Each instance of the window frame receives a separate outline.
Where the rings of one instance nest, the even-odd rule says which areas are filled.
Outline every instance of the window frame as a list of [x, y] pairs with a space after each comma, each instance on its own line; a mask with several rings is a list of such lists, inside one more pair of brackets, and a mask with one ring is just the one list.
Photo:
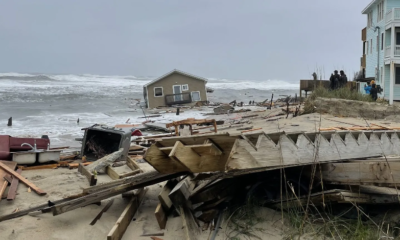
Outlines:
[[[192, 101], [201, 101], [201, 96], [200, 91], [192, 91], [191, 94]], [[200, 100], [194, 100], [193, 97], [193, 93], [198, 93], [199, 99]]]
[[[189, 85], [187, 84], [183, 84], [181, 87], [182, 92], [185, 91], [189, 91]], [[186, 90], [185, 88], [186, 86]]]
[[396, 67], [395, 66], [394, 83], [396, 85], [400, 85], [400, 66]]
[[370, 42], [370, 52], [372, 55], [373, 47], [373, 40], [371, 37]]
[[[155, 87], [153, 88], [154, 96], [155, 97], [163, 97], [164, 96], [163, 87]], [[156, 88], [160, 88], [161, 90], [161, 96], [156, 96]]]
[[384, 41], [385, 43], [384, 38], [384, 33], [381, 33], [381, 50], [384, 50]]
[[372, 11], [368, 13], [367, 16], [367, 26], [368, 28], [372, 26]]

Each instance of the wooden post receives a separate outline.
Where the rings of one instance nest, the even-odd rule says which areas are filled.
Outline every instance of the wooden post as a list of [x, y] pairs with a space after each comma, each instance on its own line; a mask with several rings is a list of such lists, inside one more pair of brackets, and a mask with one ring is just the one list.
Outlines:
[[271, 99], [270, 105], [269, 109], [272, 109], [272, 103], [274, 94], [272, 94]]
[[214, 128], [214, 132], [217, 133], [217, 126], [216, 121], [214, 118], [213, 124]]
[[179, 115], [180, 114], [180, 110], [179, 106], [176, 110], [176, 115]]
[[12, 126], [12, 118], [11, 116], [8, 120], [8, 122], [7, 126]]

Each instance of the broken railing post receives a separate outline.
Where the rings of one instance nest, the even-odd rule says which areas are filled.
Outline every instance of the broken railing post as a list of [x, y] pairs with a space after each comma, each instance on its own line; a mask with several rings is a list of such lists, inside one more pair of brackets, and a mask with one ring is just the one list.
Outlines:
[[176, 115], [179, 115], [180, 114], [180, 110], [179, 106], [176, 110]]
[[11, 116], [8, 120], [8, 122], [7, 126], [12, 126], [12, 118]]

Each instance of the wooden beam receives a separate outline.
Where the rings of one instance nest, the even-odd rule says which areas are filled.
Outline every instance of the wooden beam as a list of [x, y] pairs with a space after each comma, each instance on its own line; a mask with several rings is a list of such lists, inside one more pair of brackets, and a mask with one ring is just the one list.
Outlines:
[[190, 210], [185, 206], [180, 206], [180, 210], [181, 218], [183, 223], [185, 234], [185, 236], [186, 240], [195, 240], [199, 238], [195, 237], [199, 234], [200, 234], [200, 230]]
[[114, 201], [114, 199], [111, 199], [106, 205], [99, 213], [92, 221], [90, 224], [90, 225], [94, 225], [97, 221], [98, 220], [101, 218], [102, 214], [108, 210], [110, 208]]
[[38, 194], [41, 195], [46, 195], [46, 192], [45, 192], [29, 181], [25, 179], [25, 178], [15, 171], [4, 164], [0, 162], [0, 168], [2, 168], [3, 169], [14, 177], [18, 178], [18, 179], [29, 187]]
[[81, 164], [83, 163], [79, 163], [78, 172], [79, 172], [85, 176], [88, 180], [90, 186], [92, 186], [96, 185], [97, 181], [97, 176], [93, 174], [87, 169]]
[[177, 177], [187, 173], [161, 174], [155, 171], [153, 172], [148, 172], [151, 174], [141, 174], [134, 176], [129, 179], [124, 179], [116, 180], [111, 183], [107, 183], [102, 185], [91, 187], [93, 188], [84, 189], [82, 194], [88, 194], [62, 203], [58, 204], [52, 207], [52, 211], [54, 216], [97, 202], [107, 198], [121, 194], [128, 191], [141, 188], [165, 181], [169, 179]]
[[[13, 178], [8, 192], [7, 199], [8, 201], [13, 200], [15, 199], [17, 192], [18, 185], [19, 183], [19, 179], [17, 178]], [[16, 173], [21, 174], [22, 170], [21, 169], [17, 169]]]
[[114, 226], [108, 234], [107, 236], [107, 240], [118, 240], [122, 239], [123, 236], [132, 219], [140, 205], [142, 201], [147, 190], [148, 189], [141, 189], [136, 196], [133, 197], [124, 210]]
[[81, 165], [86, 166], [91, 164], [94, 162], [84, 162], [86, 163], [72, 163], [68, 164], [69, 169], [71, 169], [78, 168], [79, 166], [79, 164], [83, 164]]
[[162, 203], [158, 203], [157, 207], [156, 208], [155, 213], [154, 213], [160, 228], [161, 229], [165, 229], [167, 220], [167, 216], [166, 213], [163, 208], [161, 204]]

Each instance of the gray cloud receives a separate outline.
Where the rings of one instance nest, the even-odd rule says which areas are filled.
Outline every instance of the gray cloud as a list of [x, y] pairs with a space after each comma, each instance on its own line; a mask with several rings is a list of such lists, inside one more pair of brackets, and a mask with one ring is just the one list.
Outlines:
[[239, 0], [203, 0], [191, 1], [187, 0], [109, 1], [98, 0], [74, 1], [34, 0], [2, 1], [0, 9], [0, 72], [17, 72], [117, 74], [122, 75], [160, 75], [175, 68], [206, 77], [261, 80], [262, 79], [278, 79], [290, 81], [296, 81], [301, 78], [308, 78], [316, 66], [323, 67], [327, 77], [334, 68], [347, 70], [349, 75], [358, 70], [362, 51], [361, 30], [366, 24], [366, 16], [360, 12], [371, 0], [345, 0], [328, 1], [316, 0], [290, 1], [262, 0], [243, 1]]

